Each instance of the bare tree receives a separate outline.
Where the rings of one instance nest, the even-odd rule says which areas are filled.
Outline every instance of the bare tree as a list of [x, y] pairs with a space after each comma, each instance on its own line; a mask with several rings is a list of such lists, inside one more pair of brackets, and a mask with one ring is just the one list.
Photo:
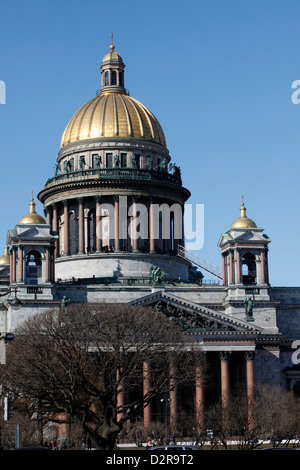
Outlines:
[[[228, 448], [233, 446], [241, 450], [248, 450], [259, 446], [262, 441], [269, 441], [274, 446], [286, 445], [299, 434], [300, 419], [299, 408], [299, 399], [291, 393], [281, 388], [264, 384], [258, 384], [250, 403], [247, 399], [245, 390], [237, 390], [233, 393], [231, 393], [226, 412], [226, 420], [223, 419], [224, 415], [221, 401], [217, 402], [206, 411], [206, 425], [211, 430], [214, 437], [212, 445]], [[252, 409], [250, 414], [251, 418], [249, 421], [249, 405]]]
[[[141, 412], [156, 394], [168, 391], [170, 387], [191, 380], [195, 370], [195, 363], [202, 360], [202, 354], [196, 351], [195, 346], [173, 321], [153, 309], [120, 305], [99, 305], [90, 306], [77, 304], [35, 316], [24, 322], [15, 335], [14, 341], [8, 346], [7, 357], [7, 364], [2, 382], [5, 388], [25, 400], [30, 399], [38, 408], [39, 414], [51, 421], [61, 422], [67, 419], [80, 425], [84, 434], [89, 435], [93, 446], [98, 449], [113, 449], [116, 438], [126, 421]], [[150, 363], [147, 391], [143, 392], [142, 381], [143, 363]], [[126, 395], [132, 397], [129, 403], [119, 399], [126, 390]], [[170, 374], [170, 363], [175, 361], [178, 367], [172, 367]]]

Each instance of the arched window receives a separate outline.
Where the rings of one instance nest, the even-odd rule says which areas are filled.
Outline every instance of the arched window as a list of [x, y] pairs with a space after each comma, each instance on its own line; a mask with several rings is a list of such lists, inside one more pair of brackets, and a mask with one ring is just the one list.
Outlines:
[[256, 282], [256, 266], [255, 255], [252, 253], [245, 253], [242, 258], [242, 268], [243, 280], [243, 284], [255, 284]]
[[111, 85], [116, 85], [117, 83], [117, 75], [115, 70], [113, 70], [111, 74]]
[[32, 250], [28, 252], [26, 256], [26, 265], [29, 266], [41, 266], [41, 253], [36, 250]]
[[105, 73], [105, 86], [108, 86], [109, 84], [109, 73], [107, 70]]
[[29, 284], [36, 284], [38, 283], [38, 279], [41, 279], [41, 267], [42, 263], [41, 254], [38, 250], [32, 250], [27, 253], [26, 258], [26, 282]]

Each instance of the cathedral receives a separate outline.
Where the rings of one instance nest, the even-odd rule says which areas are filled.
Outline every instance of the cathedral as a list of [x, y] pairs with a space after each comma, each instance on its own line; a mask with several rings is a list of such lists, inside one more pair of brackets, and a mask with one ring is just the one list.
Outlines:
[[[179, 318], [186, 330], [201, 346], [213, 371], [214, 379], [209, 395], [224, 397], [235, 384], [244, 384], [248, 394], [258, 382], [279, 385], [296, 393], [300, 393], [300, 371], [294, 346], [300, 335], [300, 288], [272, 287], [269, 282], [269, 236], [247, 216], [245, 204], [242, 199], [239, 217], [234, 221], [230, 221], [219, 238], [220, 268], [212, 265], [185, 248], [184, 231], [184, 207], [191, 194], [182, 181], [180, 168], [173, 162], [168, 150], [164, 133], [159, 121], [142, 103], [131, 97], [125, 86], [125, 64], [112, 43], [109, 52], [104, 56], [101, 66], [101, 87], [96, 96], [76, 111], [63, 132], [58, 156], [51, 175], [37, 196], [44, 209], [44, 216], [37, 214], [33, 194], [29, 206], [29, 211], [8, 231], [4, 253], [0, 260], [0, 320], [2, 345], [11, 338], [22, 321], [37, 313], [72, 303], [122, 303], [155, 307], [164, 314]], [[191, 393], [195, 411], [200, 411], [209, 397], [196, 370], [194, 389]], [[180, 405], [180, 397], [174, 391], [169, 410], [175, 421]], [[155, 416], [147, 406], [143, 417], [146, 428]], [[207, 272], [217, 280], [209, 282], [204, 277]]]

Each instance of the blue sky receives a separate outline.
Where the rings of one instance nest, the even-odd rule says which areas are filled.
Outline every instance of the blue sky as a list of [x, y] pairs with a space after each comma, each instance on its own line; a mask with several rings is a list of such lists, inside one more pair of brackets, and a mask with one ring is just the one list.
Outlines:
[[[0, 104], [1, 211], [0, 222], [0, 253], [4, 248], [7, 230], [13, 228], [27, 211], [32, 189], [35, 196], [52, 174], [63, 131], [75, 111], [95, 95], [100, 86], [100, 64], [109, 47], [112, 31], [115, 44], [125, 63], [125, 85], [132, 95], [152, 111], [163, 127], [172, 160], [181, 167], [184, 185], [193, 193], [188, 203], [205, 205], [204, 247], [197, 254], [221, 266], [220, 250], [217, 245], [220, 236], [239, 215], [239, 208], [243, 194], [248, 215], [271, 239], [269, 256], [271, 284], [277, 286], [300, 286], [299, 205], [300, 106], [292, 103], [292, 82], [300, 79], [300, 60], [299, 55], [300, 33], [299, 23], [300, 5], [299, 0], [227, 0], [165, 0], [146, 2], [134, 0], [108, 2], [92, 0], [22, 0], [0, 0], [0, 79], [6, 83], [6, 105]], [[42, 213], [42, 206], [37, 203], [37, 211]]]

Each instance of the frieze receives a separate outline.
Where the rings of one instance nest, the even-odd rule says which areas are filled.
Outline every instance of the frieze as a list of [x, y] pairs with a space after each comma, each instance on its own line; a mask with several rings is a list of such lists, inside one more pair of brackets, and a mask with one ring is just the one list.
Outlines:
[[158, 293], [151, 294], [141, 299], [131, 302], [132, 305], [148, 305], [153, 307], [158, 311], [167, 315], [172, 320], [179, 324], [188, 332], [196, 331], [201, 331], [209, 334], [213, 333], [222, 334], [230, 333], [231, 334], [259, 334], [262, 330], [261, 328], [242, 321], [200, 305], [182, 299], [163, 291], [156, 292]]

